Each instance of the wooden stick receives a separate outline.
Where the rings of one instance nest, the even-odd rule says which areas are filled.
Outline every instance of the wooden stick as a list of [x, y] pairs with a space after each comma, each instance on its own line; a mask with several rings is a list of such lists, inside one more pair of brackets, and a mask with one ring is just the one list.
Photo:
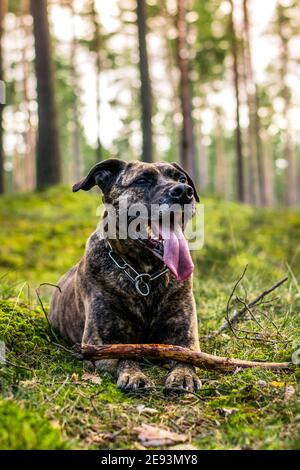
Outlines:
[[287, 276], [276, 283], [268, 289], [267, 289], [261, 293], [261, 294], [248, 304], [244, 306], [241, 310], [237, 311], [230, 319], [225, 321], [222, 325], [216, 332], [211, 335], [212, 337], [217, 335], [221, 333], [226, 329], [239, 321], [242, 316], [253, 307], [260, 301], [265, 297], [276, 289], [288, 280]]
[[96, 346], [92, 345], [82, 345], [81, 350], [84, 359], [94, 361], [104, 359], [122, 358], [123, 359], [139, 359], [143, 358], [165, 360], [171, 360], [191, 364], [197, 367], [203, 368], [218, 369], [253, 368], [257, 367], [267, 369], [275, 370], [294, 369], [294, 365], [290, 362], [284, 362], [280, 363], [272, 362], [268, 362], [250, 361], [212, 355], [203, 352], [190, 350], [190, 349], [174, 345], [156, 344], [113, 344], [109, 345]]

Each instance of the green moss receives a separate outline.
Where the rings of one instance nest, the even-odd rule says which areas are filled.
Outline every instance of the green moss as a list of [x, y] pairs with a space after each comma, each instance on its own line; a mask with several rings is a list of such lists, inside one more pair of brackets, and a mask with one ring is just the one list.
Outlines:
[[42, 417], [36, 412], [29, 412], [25, 410], [20, 406], [9, 399], [0, 401], [0, 449], [21, 450], [58, 450], [67, 448], [61, 437], [60, 432], [52, 427], [46, 419]]

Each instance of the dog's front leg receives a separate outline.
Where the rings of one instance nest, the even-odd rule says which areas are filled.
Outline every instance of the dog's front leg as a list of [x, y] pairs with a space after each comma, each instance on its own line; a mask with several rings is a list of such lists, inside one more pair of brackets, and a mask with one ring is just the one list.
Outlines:
[[[166, 335], [164, 339], [164, 344], [172, 344], [182, 346], [196, 351], [200, 350], [199, 344], [197, 316], [195, 306], [195, 302], [191, 292], [180, 297], [180, 302], [169, 305], [169, 318], [165, 327]], [[171, 367], [165, 381], [165, 385], [166, 389], [181, 389], [193, 392], [201, 388], [201, 382], [197, 374], [194, 366], [179, 362], [171, 361]]]
[[[97, 320], [97, 316], [95, 312], [95, 308], [93, 306], [93, 302], [86, 302], [85, 311], [86, 312], [85, 325], [82, 340], [82, 345], [90, 345], [99, 346], [103, 345], [103, 341], [100, 334], [98, 325]], [[93, 370], [96, 368], [99, 372], [108, 372], [112, 374], [116, 373], [118, 363], [118, 359], [105, 359], [99, 360], [93, 363], [90, 361], [83, 361], [86, 368]], [[100, 307], [97, 304], [96, 308]]]
[[130, 360], [120, 360], [118, 365], [117, 372], [118, 377], [117, 382], [117, 386], [122, 390], [127, 391], [141, 389], [148, 389], [154, 386], [153, 382], [143, 373], [138, 363], [134, 361]]
[[[95, 361], [95, 368], [100, 371], [107, 371], [111, 373], [117, 372], [117, 387], [127, 391], [141, 389], [148, 389], [153, 386], [153, 382], [142, 372], [138, 363], [130, 360], [120, 360], [116, 359], [104, 360]], [[115, 327], [114, 323], [109, 324], [109, 321], [103, 321], [106, 316], [106, 306], [101, 297], [97, 296], [91, 300], [85, 302], [85, 307], [86, 317], [84, 330], [82, 340], [82, 344], [91, 344], [97, 346], [104, 344], [100, 333], [106, 328], [106, 333], [105, 338], [109, 337], [110, 327], [112, 336]], [[101, 312], [102, 323], [99, 326], [99, 312]], [[109, 310], [107, 318], [111, 316]], [[86, 365], [91, 366], [91, 363]]]

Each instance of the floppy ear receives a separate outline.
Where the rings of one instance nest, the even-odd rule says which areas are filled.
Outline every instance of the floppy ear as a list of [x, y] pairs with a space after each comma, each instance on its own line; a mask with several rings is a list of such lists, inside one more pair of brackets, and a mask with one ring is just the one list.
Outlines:
[[194, 192], [195, 201], [200, 202], [200, 198], [199, 197], [193, 181], [189, 174], [178, 164], [176, 163], [172, 163], [173, 166], [178, 170], [185, 174], [186, 178], [187, 176], [188, 184], [193, 188]]
[[97, 184], [99, 187], [104, 193], [109, 191], [113, 183], [121, 170], [125, 167], [126, 163], [120, 160], [116, 159], [108, 159], [95, 165], [90, 171], [87, 176], [73, 186], [72, 191], [76, 192], [80, 190], [88, 191]]

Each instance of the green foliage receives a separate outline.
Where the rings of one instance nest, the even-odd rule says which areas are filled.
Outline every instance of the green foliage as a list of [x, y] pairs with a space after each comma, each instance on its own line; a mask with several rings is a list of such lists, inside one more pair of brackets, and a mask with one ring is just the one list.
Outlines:
[[[37, 284], [41, 282], [56, 282], [61, 273], [67, 269], [70, 262], [77, 262], [84, 248], [86, 238], [96, 226], [98, 221], [96, 210], [99, 203], [99, 197], [82, 192], [75, 195], [71, 192], [71, 188], [56, 187], [47, 192], [37, 194], [2, 198], [0, 202], [1, 236], [1, 273], [21, 283], [27, 281]], [[47, 253], [45, 257], [45, 246], [47, 246]]]
[[4, 400], [0, 400], [0, 449], [21, 450], [60, 450], [68, 447], [63, 443], [59, 431], [53, 428], [46, 419], [40, 416], [38, 412], [29, 412], [9, 399]]
[[[57, 55], [55, 58], [55, 62], [56, 82], [55, 80], [57, 103], [58, 110], [59, 130], [60, 145], [62, 157], [64, 181], [70, 181], [70, 170], [72, 169], [74, 158], [74, 129], [75, 125], [74, 118], [75, 111], [74, 107], [76, 106], [76, 111], [78, 115], [78, 119], [81, 120], [82, 108], [80, 97], [75, 95], [81, 90], [74, 90], [74, 71], [69, 62], [65, 59]], [[82, 125], [79, 122], [79, 142], [80, 152], [84, 161], [85, 171], [89, 170], [95, 161], [95, 151], [87, 142]], [[77, 82], [77, 87], [80, 85]]]
[[[233, 374], [202, 370], [198, 372], [204, 385], [198, 394], [175, 397], [165, 397], [162, 390], [166, 369], [148, 364], [142, 365], [157, 384], [157, 389], [146, 396], [125, 395], [116, 389], [114, 379], [103, 374], [99, 385], [86, 378], [83, 364], [54, 344], [47, 322], [33, 290], [29, 296], [24, 280], [32, 287], [42, 282], [54, 282], [82, 256], [86, 239], [96, 225], [95, 211], [99, 200], [96, 194], [72, 193], [66, 188], [58, 187], [42, 193], [0, 198], [1, 233], [0, 238], [1, 261], [0, 270], [1, 283], [0, 290], [0, 340], [5, 342], [8, 366], [0, 365], [0, 448], [20, 449], [89, 448], [95, 449], [110, 448], [140, 448], [134, 428], [144, 423], [165, 427], [178, 432], [191, 433], [191, 443], [199, 449], [296, 449], [300, 446], [299, 395], [298, 389], [299, 369], [294, 373], [280, 373], [261, 370], [246, 370]], [[205, 202], [205, 245], [201, 251], [193, 253], [195, 264], [194, 289], [197, 305], [201, 346], [207, 352], [246, 359], [290, 360], [300, 336], [299, 240], [300, 216], [298, 212], [259, 210], [246, 206], [210, 199]], [[250, 266], [237, 294], [250, 300], [288, 272], [290, 281], [270, 297], [273, 301], [260, 306], [256, 315], [264, 330], [250, 320], [246, 320], [238, 327], [261, 335], [261, 341], [246, 340], [245, 333], [238, 333], [245, 339], [237, 339], [228, 331], [212, 340], [206, 336], [218, 328], [225, 318], [226, 303], [236, 279], [241, 273], [247, 262]], [[46, 286], [41, 289], [46, 309], [53, 289]], [[157, 410], [152, 413], [142, 412], [139, 404]], [[295, 393], [287, 400], [286, 396], [287, 387], [292, 387]], [[235, 300], [231, 306], [231, 311], [240, 306]]]
[[199, 80], [201, 84], [209, 83], [217, 79], [220, 80], [224, 74], [225, 66], [224, 62], [229, 49], [228, 24], [228, 15], [224, 15], [220, 10], [220, 2], [213, 0], [205, 2], [200, 2], [196, 0], [193, 3], [192, 11], [194, 11], [200, 16], [195, 24], [197, 29], [196, 59], [194, 63], [199, 72]]
[[8, 11], [14, 13], [18, 15], [21, 14], [22, 10], [22, 7], [21, 0], [9, 0], [7, 3]]

